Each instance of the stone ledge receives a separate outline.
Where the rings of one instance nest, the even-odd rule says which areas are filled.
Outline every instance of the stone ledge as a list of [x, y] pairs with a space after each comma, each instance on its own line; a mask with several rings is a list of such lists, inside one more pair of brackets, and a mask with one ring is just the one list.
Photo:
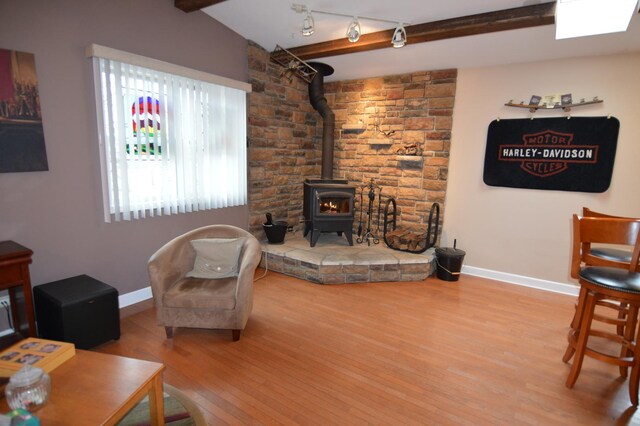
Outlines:
[[[310, 247], [309, 241], [298, 232], [286, 236], [284, 244], [275, 245], [262, 242], [262, 248], [266, 255], [261, 259], [260, 267], [289, 275], [315, 283], [327, 284], [379, 282], [421, 281], [432, 275], [435, 270], [434, 248], [420, 254], [416, 254], [392, 250], [382, 243], [372, 246], [354, 243], [354, 246], [349, 246], [345, 238], [329, 233], [322, 235], [315, 247]], [[267, 261], [265, 266], [265, 256]]]

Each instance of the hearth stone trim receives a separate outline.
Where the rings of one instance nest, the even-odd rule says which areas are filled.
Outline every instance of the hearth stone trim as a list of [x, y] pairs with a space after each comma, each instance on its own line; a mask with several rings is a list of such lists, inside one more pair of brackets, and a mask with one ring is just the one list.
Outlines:
[[[281, 273], [319, 284], [332, 284], [353, 283], [423, 281], [435, 272], [435, 257], [433, 248], [420, 255], [411, 255], [399, 252], [398, 258], [394, 255], [379, 255], [373, 254], [366, 257], [328, 256], [312, 250], [292, 249], [287, 250], [282, 247], [263, 243], [263, 250], [266, 254], [268, 270]], [[259, 266], [265, 267], [264, 255]]]

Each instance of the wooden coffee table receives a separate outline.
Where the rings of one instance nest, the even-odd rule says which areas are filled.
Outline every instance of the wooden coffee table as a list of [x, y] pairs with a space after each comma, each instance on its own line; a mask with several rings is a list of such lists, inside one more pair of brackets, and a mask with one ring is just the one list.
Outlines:
[[[40, 420], [41, 424], [49, 426], [88, 425], [116, 425], [145, 395], [149, 396], [151, 425], [164, 425], [163, 386], [162, 373], [165, 368], [163, 364], [101, 353], [78, 350], [75, 356], [65, 362], [50, 373], [52, 385], [52, 389], [49, 400], [42, 408], [34, 413]], [[0, 401], [0, 409], [3, 414], [10, 411], [4, 397]]]

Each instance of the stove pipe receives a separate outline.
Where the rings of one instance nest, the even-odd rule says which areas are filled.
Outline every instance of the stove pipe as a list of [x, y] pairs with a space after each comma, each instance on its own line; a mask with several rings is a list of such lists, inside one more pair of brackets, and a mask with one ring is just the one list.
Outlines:
[[310, 102], [314, 109], [317, 110], [323, 119], [322, 153], [321, 174], [321, 179], [333, 179], [333, 160], [334, 142], [335, 116], [333, 112], [329, 107], [326, 99], [324, 95], [324, 77], [333, 74], [334, 70], [330, 65], [318, 62], [310, 62], [309, 65], [318, 71], [310, 83], [308, 89]]

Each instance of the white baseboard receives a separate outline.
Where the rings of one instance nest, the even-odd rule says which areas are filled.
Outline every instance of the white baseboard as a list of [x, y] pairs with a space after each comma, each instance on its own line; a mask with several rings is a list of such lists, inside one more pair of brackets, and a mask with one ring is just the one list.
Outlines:
[[[579, 289], [577, 286], [566, 283], [561, 283], [534, 278], [513, 274], [464, 265], [461, 272], [470, 275], [502, 281], [507, 283], [529, 287], [554, 292], [568, 295], [577, 296]], [[152, 294], [150, 286], [125, 294], [119, 296], [119, 307], [123, 308], [152, 298]]]
[[125, 294], [119, 296], [119, 308], [123, 308], [134, 304], [139, 303], [152, 298], [152, 294], [150, 286]]
[[462, 266], [462, 273], [466, 274], [495, 280], [517, 285], [568, 295], [577, 296], [579, 292], [579, 287], [568, 283], [561, 283], [524, 276], [508, 273], [469, 266]]

